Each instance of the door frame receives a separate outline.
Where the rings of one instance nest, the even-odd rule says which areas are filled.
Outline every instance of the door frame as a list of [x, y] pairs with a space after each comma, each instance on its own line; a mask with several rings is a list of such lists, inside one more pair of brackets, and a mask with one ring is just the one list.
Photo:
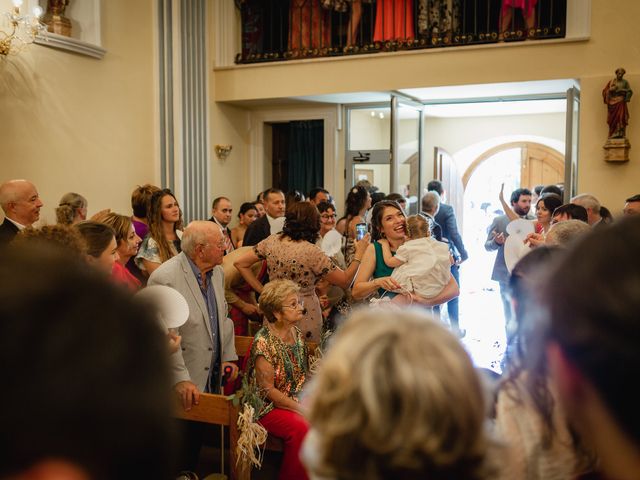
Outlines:
[[[339, 120], [341, 114], [340, 107], [334, 105], [329, 107], [315, 108], [296, 108], [259, 110], [251, 111], [249, 115], [249, 136], [250, 142], [247, 175], [249, 180], [244, 184], [250, 189], [243, 195], [247, 198], [254, 198], [257, 193], [270, 186], [270, 179], [265, 178], [265, 165], [271, 162], [270, 139], [266, 138], [265, 131], [270, 128], [270, 124], [306, 120], [324, 120], [324, 132], [324, 187], [333, 194], [343, 191], [338, 181], [339, 177], [338, 133], [341, 127]], [[306, 195], [309, 192], [302, 192]]]

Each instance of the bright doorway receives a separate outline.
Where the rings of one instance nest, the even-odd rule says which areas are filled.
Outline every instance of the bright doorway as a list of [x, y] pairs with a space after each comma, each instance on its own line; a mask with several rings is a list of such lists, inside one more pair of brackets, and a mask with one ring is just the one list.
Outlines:
[[[306, 97], [305, 100], [338, 103], [345, 106], [345, 193], [360, 177], [371, 178], [387, 192], [406, 186], [416, 201], [422, 196], [424, 186], [435, 177], [442, 180], [447, 191], [446, 202], [453, 206], [470, 258], [461, 268], [460, 325], [468, 331], [464, 341], [477, 366], [499, 370], [500, 358], [505, 347], [504, 320], [497, 285], [490, 279], [495, 253], [485, 251], [486, 230], [499, 208], [497, 196], [503, 182], [507, 193], [519, 186], [531, 187], [541, 183], [556, 183], [558, 176], [564, 180], [566, 198], [575, 193], [577, 174], [577, 155], [579, 104], [579, 85], [575, 79], [404, 89], [386, 92], [366, 92]], [[419, 115], [412, 113], [418, 107]]]

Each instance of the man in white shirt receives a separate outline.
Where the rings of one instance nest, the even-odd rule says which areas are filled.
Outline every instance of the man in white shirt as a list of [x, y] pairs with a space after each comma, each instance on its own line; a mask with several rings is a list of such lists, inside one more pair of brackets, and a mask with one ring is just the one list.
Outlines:
[[281, 232], [284, 225], [285, 205], [285, 196], [281, 190], [271, 188], [264, 193], [264, 203], [266, 215], [253, 222], [247, 229], [243, 241], [243, 246], [251, 246], [256, 245], [261, 241], [270, 235]]
[[4, 212], [5, 216], [4, 222], [0, 226], [0, 245], [8, 243], [15, 237], [20, 230], [30, 226], [38, 220], [40, 215], [40, 210], [43, 205], [36, 188], [31, 182], [24, 180], [10, 180], [0, 185], [0, 206]]

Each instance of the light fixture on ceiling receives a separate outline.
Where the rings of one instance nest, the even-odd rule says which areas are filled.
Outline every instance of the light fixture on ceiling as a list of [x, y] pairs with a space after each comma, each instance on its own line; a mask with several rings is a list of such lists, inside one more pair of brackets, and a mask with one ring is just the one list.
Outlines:
[[380, 119], [384, 119], [384, 114], [383, 112], [379, 112], [379, 114], [378, 114]]
[[41, 6], [37, 5], [33, 8], [32, 15], [22, 13], [21, 9], [23, 0], [13, 0], [13, 7], [10, 12], [5, 12], [2, 16], [5, 20], [3, 28], [6, 26], [8, 31], [0, 30], [0, 57], [5, 57], [10, 54], [17, 54], [27, 45], [33, 43], [36, 38], [39, 34], [45, 34], [47, 29], [45, 25], [39, 21], [43, 11]]

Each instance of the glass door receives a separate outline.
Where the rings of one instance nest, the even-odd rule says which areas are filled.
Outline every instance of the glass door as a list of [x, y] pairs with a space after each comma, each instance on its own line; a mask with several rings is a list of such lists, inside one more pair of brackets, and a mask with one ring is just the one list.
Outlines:
[[390, 176], [391, 169], [390, 155], [391, 109], [389, 104], [350, 108], [347, 113], [348, 117], [347, 121], [348, 129], [346, 159], [346, 179], [345, 188], [346, 192], [359, 181], [367, 180], [381, 192], [389, 193], [391, 185]]
[[407, 214], [417, 214], [420, 209], [419, 203], [424, 187], [422, 177], [422, 173], [424, 169], [424, 160], [422, 152], [423, 112], [423, 105], [399, 96], [393, 95], [391, 103], [391, 147], [390, 178], [391, 182], [390, 191], [404, 195], [408, 199], [407, 206]]

